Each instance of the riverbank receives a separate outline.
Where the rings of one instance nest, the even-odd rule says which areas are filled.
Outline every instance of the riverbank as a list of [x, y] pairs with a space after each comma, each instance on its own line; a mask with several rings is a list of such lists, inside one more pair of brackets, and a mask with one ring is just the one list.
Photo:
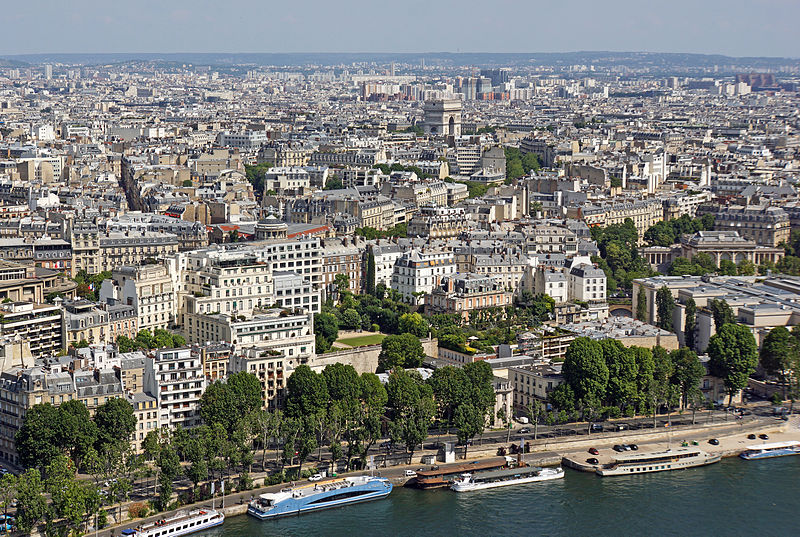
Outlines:
[[[779, 421], [773, 418], [758, 418], [692, 426], [685, 426], [672, 435], [672, 447], [678, 446], [683, 441], [698, 441], [707, 452], [729, 457], [738, 455], [749, 445], [761, 442], [758, 440], [747, 440], [747, 434], [770, 434], [770, 441], [800, 440], [800, 416], [794, 416], [788, 421]], [[600, 461], [610, 462], [612, 453], [611, 445], [623, 443], [637, 443], [642, 451], [658, 451], [668, 448], [668, 428], [663, 427], [657, 430], [622, 431], [577, 438], [531, 440], [531, 453], [526, 454], [525, 459], [527, 463], [542, 466], [551, 466], [559, 464], [565, 459], [585, 465], [585, 459], [592, 456], [586, 452], [591, 446], [601, 451]], [[287, 484], [262, 487], [227, 495], [225, 499], [225, 507], [221, 508], [221, 499], [216, 500], [215, 507], [220, 508], [227, 517], [246, 514], [247, 503], [251, 497], [268, 492], [277, 492]], [[390, 479], [397, 485], [403, 485], [408, 479], [403, 473], [408, 469], [417, 469], [423, 466], [419, 461], [411, 464], [379, 469], [379, 474]], [[144, 523], [164, 518], [164, 513], [143, 519], [137, 519], [98, 532], [99, 536], [119, 535], [123, 529], [132, 528]], [[467, 461], [497, 457], [497, 444], [489, 446], [473, 446], [468, 453]], [[181, 507], [183, 510], [212, 505], [209, 500]], [[425, 455], [436, 454], [433, 450], [415, 452], [415, 462]], [[721, 441], [717, 447], [707, 444], [709, 438], [716, 438]], [[360, 475], [364, 473], [360, 471], [339, 475]], [[264, 477], [259, 477], [254, 481], [263, 483]]]

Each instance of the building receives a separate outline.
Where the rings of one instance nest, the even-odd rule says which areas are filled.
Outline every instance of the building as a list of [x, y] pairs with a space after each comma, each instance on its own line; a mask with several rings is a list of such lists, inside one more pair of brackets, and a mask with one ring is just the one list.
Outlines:
[[266, 172], [264, 178], [264, 186], [265, 192], [272, 191], [281, 195], [288, 195], [292, 196], [301, 195], [310, 188], [310, 175], [306, 170], [300, 167], [273, 167]]
[[411, 237], [444, 238], [456, 237], [469, 226], [469, 221], [463, 208], [454, 208], [432, 205], [423, 205], [408, 223], [407, 234]]
[[475, 274], [445, 276], [439, 285], [432, 290], [425, 298], [425, 313], [449, 313], [461, 315], [467, 321], [472, 311], [487, 308], [503, 308], [512, 304], [513, 295], [499, 284], [497, 280], [490, 276]]
[[562, 375], [560, 362], [547, 365], [537, 365], [513, 367], [508, 367], [508, 378], [513, 386], [513, 407], [516, 415], [527, 415], [531, 412], [529, 410], [537, 400], [541, 402], [546, 401], [550, 392], [565, 381]]
[[756, 265], [760, 265], [766, 262], [776, 263], [783, 257], [785, 252], [783, 248], [757, 245], [755, 241], [746, 239], [740, 235], [738, 231], [701, 231], [691, 235], [684, 235], [681, 239], [681, 256], [687, 259], [691, 259], [702, 253], [710, 255], [718, 267], [724, 259], [737, 265], [746, 260]]
[[736, 231], [743, 238], [754, 241], [760, 246], [777, 247], [783, 242], [788, 242], [791, 229], [789, 216], [781, 207], [765, 205], [755, 205], [741, 206], [730, 205], [716, 212], [714, 229], [718, 231]]
[[177, 300], [172, 278], [164, 265], [141, 265], [139, 266], [122, 266], [112, 271], [112, 278], [102, 282], [99, 295], [101, 301], [107, 302], [113, 306], [119, 304], [134, 307], [136, 314], [136, 327], [140, 330], [146, 329], [152, 331], [158, 328], [165, 329], [172, 327], [176, 322]]
[[570, 269], [567, 275], [567, 283], [570, 299], [583, 302], [600, 302], [606, 300], [606, 276], [602, 269], [590, 264], [578, 264]]
[[451, 253], [438, 251], [429, 251], [413, 249], [404, 253], [397, 259], [392, 276], [391, 287], [400, 293], [405, 301], [414, 304], [422, 303], [421, 297], [431, 292], [436, 286], [440, 285], [444, 278], [456, 273], [454, 259]]
[[199, 401], [207, 385], [200, 358], [192, 354], [190, 347], [157, 350], [153, 359], [148, 359], [145, 363], [144, 382], [145, 392], [154, 395], [158, 403], [160, 425], [171, 430], [180, 425], [184, 428], [194, 427], [202, 423], [199, 413]]
[[64, 339], [63, 314], [62, 308], [54, 305], [38, 304], [27, 302], [10, 302], [0, 304], [0, 338], [27, 344], [33, 357], [38, 358], [57, 356], [66, 346]]

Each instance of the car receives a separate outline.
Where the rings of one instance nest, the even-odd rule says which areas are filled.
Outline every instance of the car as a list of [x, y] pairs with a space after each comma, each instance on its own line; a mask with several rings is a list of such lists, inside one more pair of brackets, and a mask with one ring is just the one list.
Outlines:
[[761, 435], [760, 433], [758, 437], [763, 440], [768, 440], [769, 438], [769, 436], [767, 434], [763, 433]]
[[614, 445], [612, 449], [617, 452], [621, 452], [625, 451], [625, 447], [624, 449], [623, 445]]
[[595, 455], [599, 455], [599, 452], [597, 448], [592, 447], [587, 451], [591, 454]]
[[519, 430], [520, 435], [521, 434], [527, 434], [531, 432], [531, 429], [527, 427], [524, 427]]
[[751, 440], [752, 440], [756, 439], [756, 435], [752, 433], [750, 434], [748, 434], [747, 438]]
[[604, 428], [605, 427], [601, 424], [597, 423], [593, 423], [591, 426], [591, 430], [597, 432], [602, 432]]
[[595, 465], [599, 464], [599, 462], [597, 458], [589, 458], [585, 461], [589, 464]]
[[392, 448], [393, 444], [391, 443], [393, 442], [387, 441], [380, 444], [380, 448], [384, 449], [388, 449]]
[[313, 482], [317, 481], [321, 481], [323, 479], [323, 475], [319, 473], [311, 475], [308, 479], [309, 481]]
[[715, 446], [719, 445], [719, 440], [715, 438], [711, 438], [713, 439], [709, 439], [708, 443]]
[[637, 444], [630, 444], [629, 446], [631, 450], [636, 451], [638, 451], [639, 448]]
[[617, 431], [622, 431], [628, 429], [628, 425], [626, 424], [618, 424], [615, 426]]
[[404, 472], [404, 476], [407, 477], [416, 477], [417, 473], [413, 470], [405, 470]]

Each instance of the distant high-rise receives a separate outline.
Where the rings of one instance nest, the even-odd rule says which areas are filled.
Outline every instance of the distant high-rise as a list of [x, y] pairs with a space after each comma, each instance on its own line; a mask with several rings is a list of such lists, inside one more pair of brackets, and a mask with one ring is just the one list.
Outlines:
[[480, 72], [481, 77], [490, 78], [492, 86], [496, 87], [502, 84], [509, 82], [510, 69], [506, 68], [501, 68], [497, 69], [482, 69]]
[[390, 76], [393, 77], [395, 76], [395, 63], [393, 60], [390, 65]]
[[52, 79], [52, 65], [48, 64], [44, 65], [44, 75], [45, 79], [49, 80]]

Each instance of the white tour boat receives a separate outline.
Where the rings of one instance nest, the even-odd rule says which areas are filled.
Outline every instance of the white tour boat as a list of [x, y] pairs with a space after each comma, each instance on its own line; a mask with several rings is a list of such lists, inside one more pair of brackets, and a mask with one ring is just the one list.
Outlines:
[[709, 454], [697, 448], [681, 448], [662, 452], [646, 453], [636, 453], [618, 456], [613, 462], [596, 468], [596, 473], [601, 476], [616, 476], [675, 470], [707, 465], [721, 461], [721, 456]]
[[172, 516], [163, 518], [151, 523], [144, 524], [135, 528], [122, 530], [121, 535], [129, 537], [175, 537], [187, 535], [221, 525], [224, 520], [224, 513], [212, 509], [198, 509], [187, 512], [179, 511]]
[[520, 484], [564, 478], [564, 472], [562, 468], [548, 468], [544, 469], [537, 467], [514, 467], [500, 470], [476, 473], [475, 474], [467, 473], [456, 479], [450, 488], [457, 492], [464, 492], [487, 489]]

